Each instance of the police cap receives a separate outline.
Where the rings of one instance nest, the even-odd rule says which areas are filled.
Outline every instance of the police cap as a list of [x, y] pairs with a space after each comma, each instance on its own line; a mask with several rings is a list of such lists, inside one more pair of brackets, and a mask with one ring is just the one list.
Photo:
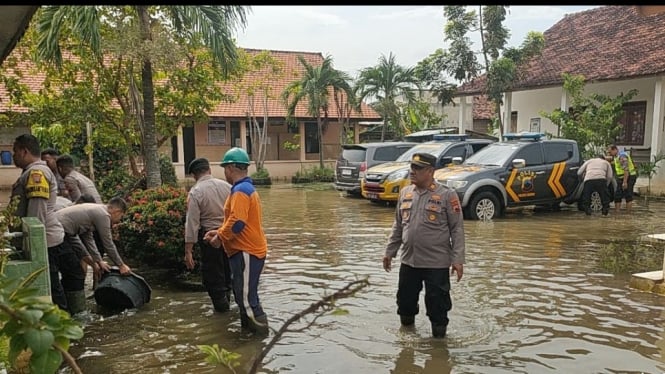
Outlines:
[[417, 165], [423, 167], [430, 166], [434, 168], [436, 167], [436, 163], [437, 159], [435, 156], [428, 153], [416, 153], [412, 155], [411, 164]]

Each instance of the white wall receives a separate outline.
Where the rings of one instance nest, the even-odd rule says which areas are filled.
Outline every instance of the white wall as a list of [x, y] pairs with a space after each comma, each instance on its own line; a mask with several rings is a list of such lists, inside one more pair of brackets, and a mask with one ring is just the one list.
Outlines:
[[[563, 87], [555, 87], [542, 89], [512, 92], [512, 111], [517, 111], [517, 131], [530, 131], [530, 118], [541, 118], [541, 132], [549, 132], [557, 135], [558, 128], [547, 119], [540, 115], [540, 111], [550, 112], [561, 106]], [[637, 89], [639, 94], [630, 101], [647, 101], [645, 125], [645, 138], [643, 146], [634, 146], [647, 148], [651, 146], [651, 131], [653, 120], [653, 103], [656, 78], [643, 78], [633, 80], [599, 83], [589, 83], [585, 85], [584, 94], [595, 93], [600, 93], [615, 97], [632, 89]], [[567, 103], [570, 107], [570, 97]], [[506, 110], [503, 106], [502, 112]]]
[[[430, 105], [433, 112], [440, 116], [444, 117], [439, 127], [458, 127], [460, 107], [459, 108], [460, 98], [458, 97], [454, 98], [454, 104], [448, 104], [444, 106], [437, 102], [436, 97], [432, 95], [431, 91], [423, 91], [423, 99], [431, 104]], [[468, 97], [465, 109], [464, 129], [473, 129], [472, 97]], [[400, 96], [397, 101], [403, 101]]]

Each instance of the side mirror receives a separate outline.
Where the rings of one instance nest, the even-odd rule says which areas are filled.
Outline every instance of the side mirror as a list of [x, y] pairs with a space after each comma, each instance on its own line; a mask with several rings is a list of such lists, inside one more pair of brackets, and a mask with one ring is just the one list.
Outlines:
[[513, 159], [512, 162], [512, 167], [515, 168], [524, 168], [526, 165], [526, 163], [524, 159]]
[[452, 159], [452, 163], [456, 165], [458, 165], [462, 164], [463, 160], [462, 157], [456, 156], [458, 157], [453, 157]]
[[452, 163], [452, 157], [443, 157], [440, 164], [442, 167], [448, 166], [447, 165]]

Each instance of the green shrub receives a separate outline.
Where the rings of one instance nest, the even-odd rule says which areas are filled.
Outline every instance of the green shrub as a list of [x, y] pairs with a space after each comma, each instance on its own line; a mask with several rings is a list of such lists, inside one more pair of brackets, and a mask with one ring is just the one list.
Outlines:
[[254, 179], [262, 179], [269, 178], [269, 173], [267, 169], [263, 168], [259, 169], [250, 175], [251, 178]]
[[159, 158], [160, 170], [162, 180], [162, 184], [165, 185], [175, 187], [178, 185], [178, 182], [172, 160], [168, 155], [161, 154]]
[[147, 262], [158, 266], [179, 268], [182, 264], [182, 259], [184, 248], [184, 232], [186, 213], [186, 202], [187, 192], [181, 188], [163, 186], [158, 188], [134, 191], [127, 199], [128, 208], [124, 219], [118, 227], [119, 242], [127, 256], [143, 262]]
[[330, 181], [334, 179], [334, 170], [326, 167], [322, 168], [318, 167], [319, 166], [306, 169], [303, 171], [297, 171], [295, 175], [296, 178], [305, 178], [309, 179], [314, 182], [323, 181]]

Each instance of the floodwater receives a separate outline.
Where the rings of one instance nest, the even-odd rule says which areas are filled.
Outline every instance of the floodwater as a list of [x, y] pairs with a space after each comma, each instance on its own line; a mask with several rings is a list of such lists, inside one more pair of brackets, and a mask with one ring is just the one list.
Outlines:
[[[355, 280], [367, 277], [371, 285], [350, 297], [338, 300], [336, 306], [348, 314], [325, 314], [313, 322], [312, 314], [291, 326], [294, 331], [285, 333], [262, 360], [261, 373], [665, 373], [665, 297], [628, 288], [630, 274], [612, 275], [599, 266], [599, 250], [611, 240], [633, 243], [642, 235], [665, 232], [665, 203], [638, 201], [633, 213], [589, 217], [573, 208], [555, 212], [517, 211], [491, 222], [465, 221], [467, 249], [463, 280], [451, 283], [453, 304], [447, 338], [440, 340], [431, 338], [422, 295], [415, 329], [401, 329], [395, 303], [399, 260], [395, 260], [392, 273], [383, 272], [381, 261], [395, 208], [375, 205], [365, 200], [346, 197], [331, 189], [317, 190], [278, 185], [258, 190], [262, 198], [269, 253], [259, 290], [271, 327], [277, 329], [291, 316]], [[253, 359], [274, 335], [259, 339], [242, 333], [235, 306], [230, 313], [214, 314], [206, 293], [173, 289], [164, 283], [152, 280], [144, 273], [153, 287], [152, 301], [139, 309], [111, 316], [91, 315], [83, 338], [69, 348], [85, 373], [232, 373], [230, 369], [208, 365], [196, 345], [214, 344], [241, 355], [236, 373], [246, 373]]]

